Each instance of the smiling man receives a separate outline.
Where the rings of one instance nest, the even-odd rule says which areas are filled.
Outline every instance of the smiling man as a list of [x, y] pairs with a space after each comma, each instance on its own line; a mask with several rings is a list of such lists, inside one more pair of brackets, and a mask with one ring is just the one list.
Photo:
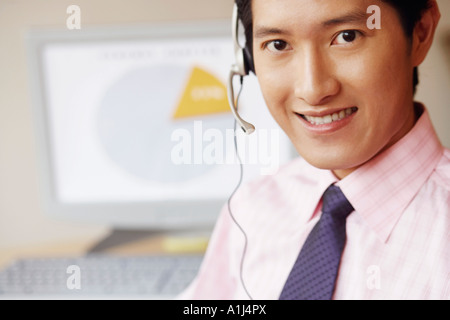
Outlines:
[[[241, 188], [231, 201], [232, 216], [225, 207], [218, 221], [199, 274], [181, 298], [214, 299], [450, 299], [450, 152], [441, 145], [432, 126], [426, 107], [413, 100], [418, 78], [417, 68], [424, 60], [432, 44], [440, 13], [435, 0], [237, 0], [239, 15], [246, 29], [247, 44], [266, 103], [273, 117], [290, 138], [300, 157], [280, 170], [276, 175], [259, 179]], [[374, 4], [380, 9], [380, 28], [368, 28], [368, 8]]]
[[[306, 160], [316, 167], [333, 170], [340, 179], [402, 138], [415, 124], [415, 114], [412, 101], [413, 92], [412, 81], [412, 68], [425, 58], [425, 50], [412, 54], [409, 41], [406, 37], [395, 10], [382, 3], [382, 29], [368, 30], [366, 8], [374, 1], [275, 1], [253, 0], [254, 32], [253, 52], [258, 78], [265, 98], [272, 114], [291, 139], [299, 152]], [[432, 37], [431, 31], [427, 36]]]

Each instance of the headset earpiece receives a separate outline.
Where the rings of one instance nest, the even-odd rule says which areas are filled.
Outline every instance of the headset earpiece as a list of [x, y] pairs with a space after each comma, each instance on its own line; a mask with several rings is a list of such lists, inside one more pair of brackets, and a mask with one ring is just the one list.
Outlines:
[[229, 78], [228, 87], [228, 97], [232, 112], [236, 120], [242, 129], [246, 134], [250, 134], [255, 131], [255, 127], [251, 124], [242, 119], [238, 113], [235, 97], [233, 84], [233, 80], [235, 76], [240, 76], [242, 83], [242, 78], [248, 75], [250, 71], [254, 72], [253, 60], [250, 53], [248, 49], [244, 48], [239, 45], [238, 37], [239, 25], [238, 8], [235, 3], [233, 11], [232, 24], [232, 35], [234, 44], [235, 62], [231, 67]]

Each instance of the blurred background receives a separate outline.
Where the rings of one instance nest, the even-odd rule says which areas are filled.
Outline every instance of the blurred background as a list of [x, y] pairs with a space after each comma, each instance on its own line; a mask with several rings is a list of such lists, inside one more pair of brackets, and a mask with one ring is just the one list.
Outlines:
[[[31, 73], [29, 69], [26, 37], [29, 31], [37, 28], [46, 27], [65, 30], [70, 33], [66, 28], [66, 21], [70, 15], [65, 11], [74, 1], [56, 0], [35, 1], [31, 0], [0, 0], [0, 39], [2, 46], [0, 53], [0, 127], [0, 261], [23, 255], [33, 255], [40, 252], [51, 253], [80, 253], [97, 241], [110, 234], [110, 227], [100, 224], [87, 224], [70, 221], [60, 221], [49, 217], [43, 209], [42, 205], [39, 175], [38, 152], [39, 147], [35, 135], [30, 80]], [[75, 2], [81, 9], [81, 30], [98, 27], [114, 28], [129, 27], [137, 29], [142, 25], [165, 23], [208, 21], [231, 19], [233, 1], [225, 0], [134, 0], [130, 1], [116, 0], [84, 0]]]
[[[65, 28], [68, 15], [65, 11], [70, 4], [77, 4], [81, 9], [81, 28], [93, 26], [129, 26], [161, 22], [169, 22], [231, 19], [233, 0], [71, 0], [0, 0], [0, 193], [0, 260], [11, 255], [31, 254], [40, 248], [62, 244], [79, 243], [80, 239], [89, 243], [102, 238], [111, 231], [108, 226], [59, 221], [49, 218], [42, 208], [39, 196], [37, 145], [34, 135], [30, 91], [30, 83], [25, 38], [26, 31], [36, 27], [47, 26]], [[442, 19], [436, 37], [435, 43], [427, 59], [420, 69], [420, 85], [416, 99], [426, 104], [430, 111], [433, 122], [444, 145], [450, 148], [450, 104], [450, 0], [439, 0], [442, 14]], [[83, 247], [77, 246], [77, 250], [83, 251]]]

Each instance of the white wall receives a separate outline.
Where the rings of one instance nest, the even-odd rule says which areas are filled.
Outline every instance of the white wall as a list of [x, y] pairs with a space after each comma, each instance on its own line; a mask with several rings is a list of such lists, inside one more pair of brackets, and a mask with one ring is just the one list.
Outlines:
[[[82, 26], [92, 25], [148, 23], [154, 21], [163, 21], [222, 18], [231, 17], [232, 0], [63, 0], [0, 0], [0, 189], [0, 257], [2, 248], [17, 247], [50, 243], [57, 241], [69, 241], [78, 237], [94, 236], [105, 233], [105, 228], [101, 227], [79, 225], [51, 220], [40, 209], [38, 193], [36, 147], [33, 134], [24, 42], [23, 35], [28, 28], [35, 26], [48, 25], [65, 27], [67, 15], [66, 8], [71, 4], [78, 4], [82, 10]], [[450, 0], [439, 0], [443, 16], [434, 47], [421, 69], [421, 84], [417, 98], [428, 106], [439, 135], [445, 145], [450, 148], [450, 127], [447, 123], [450, 117], [450, 48], [444, 49], [442, 38], [446, 32], [450, 34]]]
[[438, 0], [442, 15], [442, 18], [436, 34], [435, 43], [425, 61], [419, 69], [421, 83], [416, 98], [417, 100], [425, 103], [429, 109], [433, 123], [443, 144], [447, 147], [450, 147], [450, 127], [449, 123], [450, 117], [450, 44], [445, 44], [450, 38], [450, 0]]

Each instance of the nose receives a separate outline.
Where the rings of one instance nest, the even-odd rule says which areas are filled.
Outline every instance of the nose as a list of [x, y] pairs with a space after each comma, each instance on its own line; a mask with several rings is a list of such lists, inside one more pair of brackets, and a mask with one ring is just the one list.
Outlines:
[[330, 62], [318, 52], [312, 50], [297, 58], [297, 62], [295, 86], [295, 96], [300, 99], [304, 100], [309, 106], [319, 106], [325, 104], [340, 92], [340, 84], [335, 75], [334, 75], [332, 63]]

